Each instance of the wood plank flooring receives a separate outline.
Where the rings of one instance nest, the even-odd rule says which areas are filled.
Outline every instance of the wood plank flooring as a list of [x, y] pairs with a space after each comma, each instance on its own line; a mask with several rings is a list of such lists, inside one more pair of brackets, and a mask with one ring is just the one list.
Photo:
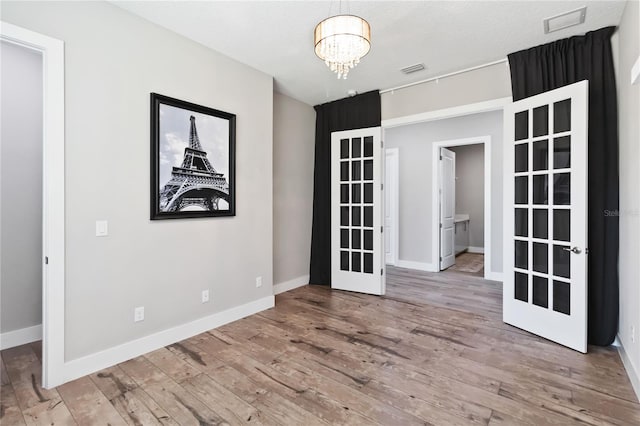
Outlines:
[[447, 272], [434, 274], [389, 267], [386, 297], [377, 297], [308, 286], [277, 296], [276, 307], [50, 390], [40, 388], [40, 345], [33, 344], [2, 351], [0, 424], [5, 425], [218, 425], [222, 424], [311, 425], [407, 425], [420, 424], [453, 425], [479, 424], [532, 425], [640, 425], [640, 408], [615, 348], [590, 347], [587, 356], [501, 323], [501, 285], [470, 274]]
[[484, 277], [484, 254], [464, 252], [456, 256], [455, 260], [455, 264], [446, 270], [452, 272], [461, 272], [472, 273], [477, 276]]

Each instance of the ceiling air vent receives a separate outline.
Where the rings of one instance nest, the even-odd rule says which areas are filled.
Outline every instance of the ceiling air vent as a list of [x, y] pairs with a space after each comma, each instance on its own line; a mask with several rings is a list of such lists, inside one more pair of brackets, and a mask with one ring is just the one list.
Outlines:
[[586, 6], [575, 10], [544, 19], [544, 30], [545, 34], [557, 31], [584, 23], [586, 16]]
[[416, 72], [421, 71], [425, 69], [425, 65], [423, 63], [419, 63], [419, 64], [412, 65], [401, 69], [401, 71], [405, 74], [410, 74]]

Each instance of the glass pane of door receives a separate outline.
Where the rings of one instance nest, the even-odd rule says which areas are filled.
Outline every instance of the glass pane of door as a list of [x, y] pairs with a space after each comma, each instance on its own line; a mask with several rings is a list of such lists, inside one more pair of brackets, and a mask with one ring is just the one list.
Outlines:
[[[568, 243], [569, 229], [569, 210], [565, 207], [571, 205], [571, 178], [570, 161], [571, 155], [570, 136], [565, 133], [571, 131], [571, 125], [566, 113], [571, 110], [571, 99], [566, 100], [549, 105], [544, 105], [516, 113], [513, 120], [522, 127], [516, 133], [520, 138], [514, 148], [515, 204], [514, 208], [515, 224], [513, 237], [517, 238], [514, 242], [514, 267], [523, 271], [516, 274], [515, 298], [520, 301], [534, 304], [542, 309], [550, 309], [555, 307], [558, 312], [570, 311], [570, 307], [566, 307], [568, 299], [550, 306], [549, 294], [567, 294], [570, 290], [570, 283], [556, 281], [553, 292], [549, 287], [554, 279], [570, 278], [571, 260]], [[531, 136], [523, 127], [532, 121]], [[531, 146], [532, 157], [530, 162], [525, 148]], [[528, 298], [530, 285], [532, 285], [533, 300]], [[549, 135], [549, 122], [554, 123], [553, 132]], [[532, 205], [528, 204], [528, 193], [532, 194]], [[526, 275], [522, 272], [535, 272], [534, 276]], [[558, 168], [564, 169], [562, 173], [553, 173]], [[549, 140], [553, 141], [553, 149], [549, 149]], [[562, 205], [562, 210], [553, 208]], [[526, 204], [531, 208], [521, 208]], [[531, 234], [527, 227], [531, 225]]]

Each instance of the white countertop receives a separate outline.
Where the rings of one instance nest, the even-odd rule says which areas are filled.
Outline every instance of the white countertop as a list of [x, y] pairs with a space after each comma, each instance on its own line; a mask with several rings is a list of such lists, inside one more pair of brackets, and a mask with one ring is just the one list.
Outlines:
[[455, 214], [454, 219], [454, 223], [464, 222], [465, 221], [470, 221], [469, 214]]

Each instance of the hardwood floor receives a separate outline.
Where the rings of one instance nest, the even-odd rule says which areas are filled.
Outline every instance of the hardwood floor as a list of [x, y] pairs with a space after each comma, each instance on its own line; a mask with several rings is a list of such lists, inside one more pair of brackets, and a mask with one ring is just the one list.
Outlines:
[[455, 259], [455, 264], [446, 271], [455, 272], [460, 272], [471, 273], [477, 276], [484, 277], [484, 254], [464, 252], [464, 253], [457, 255]]
[[278, 296], [275, 308], [161, 349], [48, 391], [40, 388], [39, 344], [27, 345], [2, 351], [0, 424], [159, 425], [276, 424], [291, 425], [364, 424], [408, 425], [415, 424], [459, 425], [468, 424], [546, 425], [587, 424], [640, 424], [640, 408], [615, 348], [590, 347], [586, 356], [501, 323], [501, 285], [469, 274], [450, 272], [435, 274], [388, 268], [387, 297], [377, 297], [307, 286]]

